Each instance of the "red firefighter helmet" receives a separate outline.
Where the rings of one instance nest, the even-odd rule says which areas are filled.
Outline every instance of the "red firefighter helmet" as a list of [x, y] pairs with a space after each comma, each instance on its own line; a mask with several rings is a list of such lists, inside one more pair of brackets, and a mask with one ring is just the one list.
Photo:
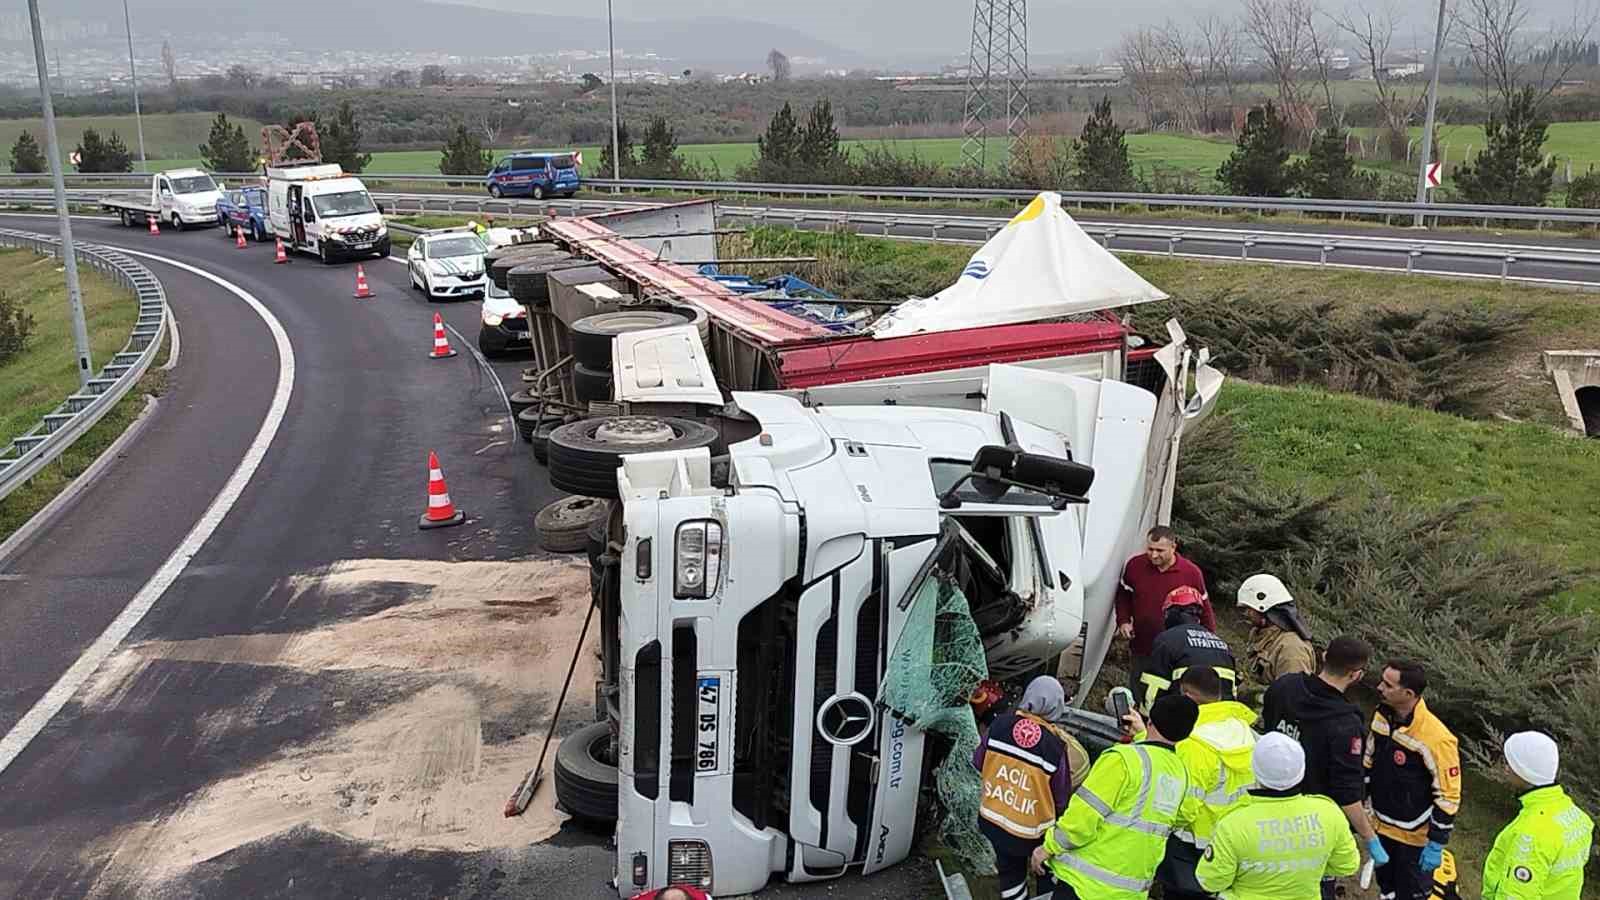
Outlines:
[[1203, 606], [1204, 598], [1199, 590], [1191, 586], [1184, 585], [1173, 589], [1164, 600], [1162, 610], [1163, 614], [1176, 607], [1193, 606], [1198, 607]]

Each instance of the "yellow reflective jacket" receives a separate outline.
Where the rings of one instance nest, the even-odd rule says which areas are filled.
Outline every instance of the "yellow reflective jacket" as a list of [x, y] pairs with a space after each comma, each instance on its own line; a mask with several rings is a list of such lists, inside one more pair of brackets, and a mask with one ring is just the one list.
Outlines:
[[1558, 784], [1526, 791], [1520, 798], [1522, 808], [1517, 816], [1498, 836], [1485, 862], [1482, 900], [1580, 900], [1584, 878], [1584, 867], [1590, 856], [1594, 825], [1592, 819], [1575, 804]]
[[1201, 704], [1198, 719], [1191, 736], [1176, 745], [1176, 752], [1183, 762], [1189, 777], [1189, 794], [1197, 803], [1192, 825], [1176, 832], [1178, 838], [1202, 849], [1208, 846], [1217, 821], [1225, 814], [1248, 801], [1247, 791], [1255, 785], [1250, 757], [1258, 737], [1251, 727], [1257, 719], [1256, 713], [1243, 704], [1231, 700]]
[[1187, 826], [1194, 815], [1195, 802], [1188, 795], [1188, 778], [1181, 761], [1169, 745], [1144, 742], [1110, 747], [1096, 760], [1082, 786], [1073, 795], [1057, 823], [1046, 831], [1044, 843], [1050, 868], [1056, 880], [1071, 885], [1082, 900], [1144, 900], [1165, 853], [1167, 837], [1177, 828]]
[[1343, 811], [1325, 796], [1299, 794], [1276, 796], [1258, 794], [1223, 817], [1217, 824], [1211, 842], [1195, 870], [1200, 886], [1224, 900], [1303, 900], [1319, 897], [1321, 879], [1325, 876], [1346, 876], [1356, 873], [1361, 858]]

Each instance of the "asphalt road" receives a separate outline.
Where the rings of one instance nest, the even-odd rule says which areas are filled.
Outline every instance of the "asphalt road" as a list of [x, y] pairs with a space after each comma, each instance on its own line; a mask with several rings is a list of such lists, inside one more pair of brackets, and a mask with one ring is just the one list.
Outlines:
[[[366, 264], [376, 298], [353, 300], [354, 265], [327, 267], [305, 258], [274, 266], [270, 244], [238, 251], [215, 230], [150, 236], [97, 220], [78, 220], [77, 239], [156, 253], [202, 268], [252, 294], [282, 323], [293, 347], [296, 374], [284, 422], [235, 506], [125, 642], [0, 777], [0, 896], [35, 898], [507, 898], [545, 895], [553, 882], [572, 900], [612, 898], [609, 837], [566, 825], [532, 823], [501, 819], [500, 804], [532, 759], [574, 638], [544, 606], [588, 602], [576, 589], [560, 597], [558, 564], [534, 551], [533, 513], [556, 494], [508, 424], [499, 386], [466, 348], [447, 362], [428, 359], [434, 310], [470, 340], [476, 334], [477, 302], [431, 305], [409, 289], [404, 266], [382, 260]], [[280, 360], [265, 324], [240, 298], [201, 277], [145, 259], [164, 283], [182, 335], [182, 355], [152, 421], [123, 457], [42, 535], [0, 566], [0, 734], [10, 729], [162, 566], [234, 471], [260, 427], [280, 378]], [[767, 896], [899, 898], [929, 895], [929, 865], [914, 862], [882, 875], [803, 890], [776, 886]], [[460, 528], [419, 532], [429, 450], [439, 454], [454, 502], [471, 516]], [[506, 359], [492, 368], [511, 391], [526, 360]], [[510, 626], [529, 646], [482, 646]], [[564, 733], [590, 718], [582, 700], [563, 717]], [[53, 230], [53, 220], [8, 217], [8, 225]]]

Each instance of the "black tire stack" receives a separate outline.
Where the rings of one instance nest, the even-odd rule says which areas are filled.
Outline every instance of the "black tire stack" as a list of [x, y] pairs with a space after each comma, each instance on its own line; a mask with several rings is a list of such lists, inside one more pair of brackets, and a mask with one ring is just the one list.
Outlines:
[[[618, 499], [617, 471], [624, 456], [639, 453], [711, 447], [720, 438], [716, 429], [695, 420], [658, 416], [621, 416], [585, 419], [556, 428], [549, 434], [547, 450], [551, 486], [571, 494], [613, 500]], [[614, 440], [615, 435], [628, 432], [656, 437], [634, 440]]]

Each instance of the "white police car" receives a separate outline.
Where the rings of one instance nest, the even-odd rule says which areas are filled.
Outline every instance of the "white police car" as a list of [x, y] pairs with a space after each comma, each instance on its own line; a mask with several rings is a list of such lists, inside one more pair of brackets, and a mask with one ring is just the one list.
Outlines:
[[431, 300], [462, 299], [484, 297], [488, 281], [484, 258], [489, 246], [472, 230], [453, 229], [419, 235], [406, 253], [411, 285], [425, 294]]

